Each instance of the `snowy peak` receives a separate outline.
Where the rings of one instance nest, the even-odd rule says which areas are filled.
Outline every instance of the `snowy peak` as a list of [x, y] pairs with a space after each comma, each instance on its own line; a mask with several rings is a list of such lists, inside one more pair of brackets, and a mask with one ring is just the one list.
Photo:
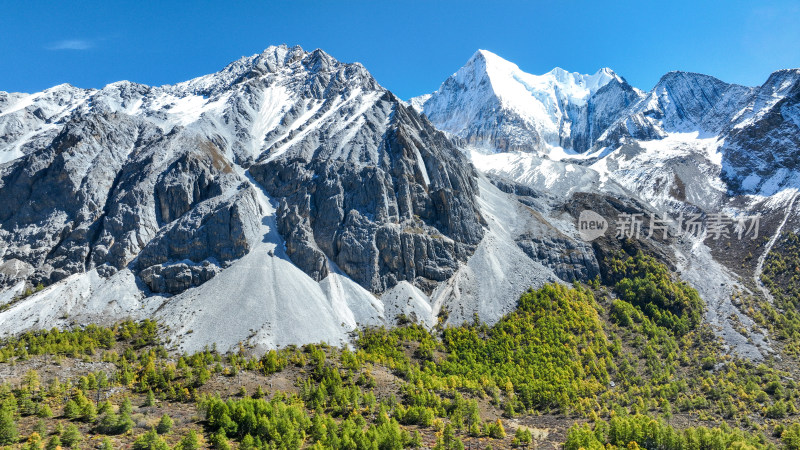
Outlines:
[[227, 66], [219, 72], [203, 76], [171, 86], [163, 86], [162, 88], [178, 93], [192, 94], [210, 96], [218, 94], [237, 84], [255, 78], [261, 78], [271, 75], [279, 75], [290, 76], [301, 74], [323, 75], [347, 69], [347, 82], [367, 84], [370, 89], [379, 86], [361, 63], [342, 63], [320, 49], [309, 52], [304, 50], [299, 46], [289, 47], [285, 45], [267, 47], [262, 53], [240, 58]]
[[488, 79], [495, 94], [499, 97], [513, 103], [520, 103], [534, 101], [543, 99], [543, 94], [552, 94], [561, 99], [573, 102], [581, 102], [611, 81], [620, 79], [611, 69], [603, 68], [591, 75], [569, 72], [561, 68], [557, 67], [542, 75], [535, 75], [524, 72], [515, 64], [487, 50], [479, 50], [455, 75], [460, 81]]
[[[487, 50], [479, 50], [433, 94], [412, 99], [409, 103], [426, 114], [437, 127], [466, 141], [470, 145], [489, 152], [515, 150], [548, 154], [581, 151], [588, 149], [588, 143], [599, 135], [599, 126], [616, 118], [616, 114], [638, 98], [638, 93], [610, 69], [604, 67], [591, 75], [569, 72], [558, 67], [542, 75], [527, 74], [515, 64]], [[617, 86], [613, 91], [597, 97], [605, 86]], [[595, 117], [595, 110], [601, 110], [606, 118]]]
[[768, 79], [760, 89], [768, 91], [777, 96], [783, 96], [787, 95], [794, 85], [800, 82], [800, 68], [796, 68], [792, 69], [783, 69], [772, 73]]
[[654, 88], [650, 95], [654, 111], [663, 116], [664, 126], [668, 131], [683, 131], [694, 130], [701, 126], [705, 117], [725, 95], [728, 90], [735, 86], [708, 75], [676, 71], [664, 75]]

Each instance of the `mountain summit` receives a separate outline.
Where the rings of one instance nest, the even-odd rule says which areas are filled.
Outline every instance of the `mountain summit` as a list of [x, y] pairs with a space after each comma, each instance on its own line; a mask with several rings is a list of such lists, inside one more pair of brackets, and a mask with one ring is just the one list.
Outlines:
[[599, 128], [638, 97], [638, 93], [610, 69], [604, 68], [591, 75], [571, 73], [559, 68], [542, 75], [534, 75], [524, 72], [516, 65], [486, 50], [479, 50], [434, 93], [411, 101], [441, 129], [464, 140], [470, 145], [487, 150], [514, 150], [538, 152], [548, 154], [553, 151], [585, 151], [588, 147], [588, 143], [599, 135]]

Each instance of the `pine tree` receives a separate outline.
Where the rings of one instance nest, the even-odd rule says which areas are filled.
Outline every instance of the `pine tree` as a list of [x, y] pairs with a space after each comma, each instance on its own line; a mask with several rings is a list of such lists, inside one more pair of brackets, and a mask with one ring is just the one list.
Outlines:
[[114, 413], [113, 409], [109, 409], [100, 419], [98, 426], [98, 430], [102, 433], [107, 434], [116, 434], [120, 423], [120, 419], [118, 415]]
[[81, 442], [83, 438], [79, 430], [76, 425], [70, 424], [65, 429], [61, 439], [64, 446], [69, 447], [75, 447]]
[[40, 385], [40, 380], [38, 372], [35, 370], [29, 370], [26, 374], [23, 379], [23, 386], [30, 392], [35, 392], [39, 389]]
[[169, 450], [169, 447], [166, 443], [157, 433], [154, 428], [139, 436], [135, 441], [133, 447], [134, 450]]
[[94, 421], [97, 417], [97, 411], [93, 403], [87, 400], [81, 409], [81, 420], [88, 423]]
[[499, 418], [494, 423], [490, 425], [489, 429], [489, 433], [488, 433], [491, 438], [497, 439], [501, 439], [505, 438], [506, 434], [505, 430]]
[[155, 405], [156, 399], [155, 401], [155, 396], [152, 390], [149, 390], [147, 394], [145, 403], [144, 404], [145, 407], [150, 407]]
[[47, 427], [44, 421], [40, 419], [36, 423], [34, 427], [34, 431], [38, 433], [41, 436], [46, 436], [47, 434]]
[[503, 415], [508, 418], [512, 418], [515, 417], [516, 413], [513, 404], [512, 400], [509, 399], [509, 400], [505, 402]]
[[222, 450], [229, 450], [231, 448], [226, 435], [224, 429], [220, 428], [218, 431], [211, 436], [211, 442], [214, 448]]
[[42, 438], [40, 434], [36, 432], [33, 432], [28, 439], [26, 443], [22, 448], [24, 450], [42, 450], [43, 446]]
[[52, 409], [50, 407], [47, 403], [41, 402], [43, 403], [40, 403], [37, 409], [37, 416], [41, 418], [51, 418], [53, 415]]
[[129, 398], [125, 397], [122, 404], [120, 405], [120, 409], [119, 411], [120, 415], [128, 414], [129, 416], [132, 412], [132, 404]]
[[104, 414], [108, 412], [114, 410], [110, 401], [107, 400], [102, 402], [98, 405], [97, 412], [99, 414]]
[[800, 450], [800, 424], [794, 423], [788, 427], [782, 432], [781, 436], [781, 440], [787, 450]]
[[526, 428], [520, 427], [515, 431], [515, 436], [512, 442], [513, 445], [518, 446], [526, 446], [531, 443], [532, 439], [531, 431]]
[[183, 437], [176, 448], [176, 450], [198, 450], [200, 447], [200, 443], [197, 435], [194, 430], [190, 430], [188, 434]]
[[255, 444], [255, 442], [253, 438], [250, 434], [246, 434], [242, 439], [241, 443], [239, 447], [239, 450], [254, 450], [256, 449]]
[[17, 426], [12, 411], [4, 405], [0, 410], [0, 444], [6, 445], [10, 445], [17, 442], [19, 436]]
[[174, 421], [167, 414], [163, 414], [156, 428], [157, 434], [165, 434], [169, 432], [174, 424]]
[[259, 399], [264, 397], [264, 392], [261, 386], [262, 385], [258, 385], [256, 390], [252, 398]]
[[64, 406], [64, 414], [68, 419], [73, 420], [78, 419], [81, 415], [81, 409], [75, 400], [70, 399]]
[[47, 450], [55, 450], [61, 448], [62, 444], [61, 440], [59, 436], [60, 435], [53, 435], [48, 442], [45, 448]]

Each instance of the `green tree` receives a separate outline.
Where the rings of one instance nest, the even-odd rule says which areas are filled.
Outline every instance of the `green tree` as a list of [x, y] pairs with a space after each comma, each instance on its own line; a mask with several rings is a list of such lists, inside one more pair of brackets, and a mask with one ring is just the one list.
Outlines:
[[190, 430], [181, 440], [177, 445], [176, 450], [198, 450], [200, 447], [200, 443], [197, 434], [194, 430]]
[[149, 390], [146, 396], [146, 399], [144, 405], [146, 407], [150, 407], [155, 405], [155, 396], [152, 390]]
[[104, 437], [102, 441], [100, 448], [100, 450], [113, 450], [113, 444], [109, 437]]
[[785, 429], [781, 435], [781, 440], [787, 450], [800, 450], [800, 424], [794, 423]]
[[78, 427], [74, 424], [70, 424], [65, 429], [61, 439], [64, 446], [72, 448], [77, 446], [81, 442], [83, 438]]
[[512, 444], [516, 446], [526, 446], [532, 442], [532, 435], [529, 429], [520, 427], [516, 431]]
[[43, 420], [39, 419], [36, 423], [33, 430], [41, 436], [46, 436], [47, 434], [47, 426]]
[[174, 421], [167, 414], [163, 414], [160, 419], [158, 424], [156, 430], [158, 434], [165, 434], [169, 432], [174, 425]]
[[224, 429], [220, 428], [216, 433], [212, 434], [210, 441], [214, 448], [222, 450], [230, 450], [230, 445]]
[[151, 430], [139, 436], [134, 442], [133, 446], [134, 450], [169, 450], [169, 447], [166, 443], [157, 433], [155, 429], [151, 429]]
[[54, 415], [51, 408], [47, 403], [43, 402], [42, 402], [38, 405], [36, 415], [41, 418], [50, 418]]
[[257, 449], [254, 438], [249, 434], [246, 434], [242, 439], [240, 444], [239, 446], [239, 450], [255, 450]]
[[75, 400], [71, 399], [67, 401], [64, 407], [64, 416], [71, 420], [75, 420], [81, 417], [82, 412], [80, 407]]
[[12, 411], [4, 405], [0, 410], [0, 444], [6, 445], [10, 445], [17, 442], [18, 438], [19, 438], [17, 425]]
[[42, 437], [37, 432], [33, 432], [29, 437], [26, 443], [22, 448], [24, 450], [41, 450], [43, 447]]
[[55, 450], [62, 447], [62, 443], [59, 435], [53, 435], [48, 442], [46, 446], [46, 450]]
[[505, 430], [501, 421], [498, 418], [494, 423], [490, 424], [489, 429], [488, 435], [492, 438], [497, 439], [501, 439], [505, 438], [506, 434]]

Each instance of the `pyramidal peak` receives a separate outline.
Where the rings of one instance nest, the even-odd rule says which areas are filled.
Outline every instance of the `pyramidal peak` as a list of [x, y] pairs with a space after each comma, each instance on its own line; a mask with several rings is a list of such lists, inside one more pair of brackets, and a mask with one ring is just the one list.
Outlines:
[[[586, 147], [588, 142], [585, 134], [594, 134], [597, 127], [589, 123], [589, 104], [601, 89], [613, 81], [622, 86], [627, 84], [609, 68], [603, 68], [592, 74], [573, 73], [558, 67], [538, 76], [525, 72], [515, 64], [488, 50], [478, 50], [459, 70], [446, 80], [434, 94], [413, 98], [409, 103], [426, 114], [439, 129], [465, 139], [476, 147], [506, 150], [545, 151], [553, 147]], [[493, 137], [498, 129], [507, 139], [497, 139]], [[611, 108], [616, 111], [618, 105]], [[563, 126], [568, 121], [571, 125]]]
[[452, 76], [456, 81], [469, 86], [479, 85], [482, 81], [488, 81], [497, 96], [512, 98], [540, 96], [536, 94], [558, 92], [560, 97], [573, 101], [579, 101], [594, 93], [613, 80], [623, 81], [611, 68], [602, 68], [593, 74], [583, 74], [576, 72], [570, 72], [559, 67], [541, 75], [530, 74], [520, 69], [518, 65], [507, 60], [490, 51], [481, 49], [476, 52], [461, 69]]

